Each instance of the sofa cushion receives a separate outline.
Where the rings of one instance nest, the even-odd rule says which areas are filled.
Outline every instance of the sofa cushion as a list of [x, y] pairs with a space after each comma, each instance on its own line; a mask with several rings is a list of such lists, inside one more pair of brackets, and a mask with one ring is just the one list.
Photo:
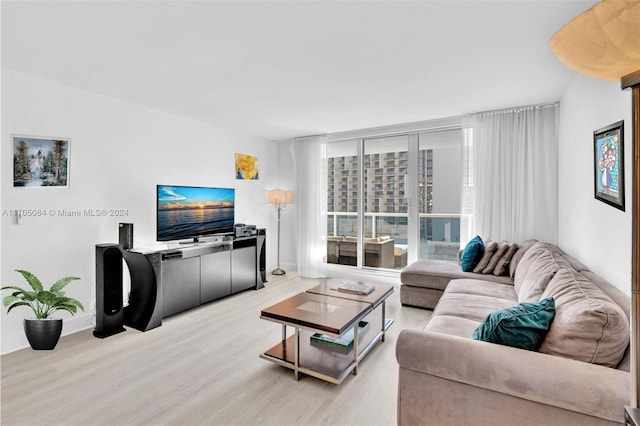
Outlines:
[[507, 249], [505, 253], [498, 262], [492, 273], [497, 276], [504, 276], [509, 275], [509, 265], [512, 258], [515, 253], [518, 249], [519, 245], [515, 244], [509, 244]]
[[442, 315], [432, 316], [432, 317], [427, 324], [424, 329], [426, 331], [441, 333], [460, 337], [469, 339], [469, 337], [478, 326], [480, 321], [456, 316]]
[[533, 262], [532, 266], [523, 282], [518, 295], [519, 302], [534, 302], [540, 300], [549, 283], [560, 268], [570, 268], [570, 264], [561, 257], [551, 252], [549, 256], [545, 255], [541, 256]]
[[545, 290], [543, 297], [553, 296], [556, 301], [556, 316], [539, 351], [546, 353], [611, 367], [616, 367], [622, 358], [629, 343], [629, 323], [624, 311], [608, 295], [592, 282], [576, 271], [568, 268], [558, 271]]
[[463, 251], [460, 264], [464, 272], [471, 272], [481, 259], [484, 253], [484, 244], [480, 236], [477, 235], [468, 242]]
[[[521, 256], [521, 258], [517, 264], [513, 278], [515, 287], [517, 292], [519, 291], [520, 287], [530, 268], [532, 263], [535, 261], [538, 256], [548, 251], [544, 242], [537, 242], [532, 245]], [[514, 256], [514, 257], [520, 254], [520, 249]]]
[[508, 248], [508, 244], [505, 240], [499, 243], [495, 252], [492, 256], [487, 266], [483, 269], [482, 274], [492, 274], [497, 264], [506, 252]]
[[433, 315], [442, 315], [455, 316], [480, 322], [488, 315], [492, 312], [513, 306], [515, 301], [498, 297], [494, 297], [483, 295], [464, 293], [458, 293], [445, 291], [434, 310]]
[[539, 300], [547, 286], [558, 270], [563, 267], [570, 268], [570, 264], [556, 251], [552, 249], [554, 246], [539, 242], [533, 245], [526, 253], [520, 262], [514, 278], [514, 286], [517, 294], [519, 302], [535, 302]]
[[499, 283], [512, 285], [513, 281], [508, 277], [498, 277], [490, 275], [475, 274], [471, 272], [463, 272], [458, 264], [449, 262], [433, 260], [419, 260], [408, 265], [401, 273], [401, 282], [405, 285], [440, 290], [444, 290], [452, 279], [464, 278], [482, 280], [488, 280]]
[[551, 296], [534, 303], [521, 303], [512, 307], [494, 312], [487, 316], [483, 322], [476, 328], [472, 335], [473, 339], [505, 345], [528, 350], [536, 350], [543, 341], [555, 313], [554, 300]]
[[491, 281], [487, 281], [472, 279], [458, 279], [450, 281], [446, 291], [447, 294], [459, 293], [489, 297], [503, 299], [510, 302], [511, 305], [517, 304], [518, 302], [513, 285], [507, 284], [502, 284]]
[[494, 241], [488, 240], [485, 243], [484, 252], [483, 256], [473, 270], [474, 273], [481, 273], [487, 266], [491, 260], [492, 257], [496, 251], [498, 247], [498, 243]]
[[534, 239], [530, 239], [523, 242], [519, 244], [517, 249], [512, 258], [509, 265], [510, 277], [514, 279], [515, 272], [520, 261], [524, 254], [538, 241]]

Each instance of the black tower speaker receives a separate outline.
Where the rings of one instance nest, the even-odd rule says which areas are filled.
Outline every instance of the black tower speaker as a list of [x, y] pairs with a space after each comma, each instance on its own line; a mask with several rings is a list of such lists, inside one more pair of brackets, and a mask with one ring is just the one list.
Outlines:
[[119, 223], [119, 243], [122, 247], [123, 250], [129, 250], [133, 248], [133, 223]]
[[263, 288], [264, 286], [263, 282], [267, 282], [266, 275], [266, 228], [258, 228], [257, 231], [257, 270], [259, 274], [257, 281], [257, 289]]
[[93, 333], [95, 337], [102, 338], [125, 331], [123, 326], [124, 322], [123, 297], [123, 259], [120, 245], [116, 244], [98, 244], [96, 247], [96, 326]]

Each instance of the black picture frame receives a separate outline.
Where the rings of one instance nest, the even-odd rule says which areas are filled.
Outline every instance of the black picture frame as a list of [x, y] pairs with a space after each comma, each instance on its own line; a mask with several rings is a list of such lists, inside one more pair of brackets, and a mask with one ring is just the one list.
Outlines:
[[624, 121], [619, 121], [597, 130], [593, 132], [594, 156], [594, 194], [595, 198], [620, 210], [625, 211], [625, 199], [624, 195], [625, 191], [624, 172]]

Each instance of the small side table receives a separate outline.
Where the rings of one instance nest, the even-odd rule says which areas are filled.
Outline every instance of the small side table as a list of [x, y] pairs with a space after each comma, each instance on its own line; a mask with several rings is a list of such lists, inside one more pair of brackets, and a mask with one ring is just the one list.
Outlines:
[[625, 406], [625, 425], [628, 426], [640, 426], [640, 409], [631, 407], [629, 406]]

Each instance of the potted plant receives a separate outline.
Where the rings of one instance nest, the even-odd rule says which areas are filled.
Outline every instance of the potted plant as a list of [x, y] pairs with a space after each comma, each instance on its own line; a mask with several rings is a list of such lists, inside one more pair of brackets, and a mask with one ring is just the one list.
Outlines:
[[34, 350], [49, 350], [54, 349], [60, 337], [62, 329], [62, 319], [50, 318], [53, 313], [59, 310], [65, 310], [75, 315], [78, 308], [84, 311], [82, 304], [78, 300], [65, 296], [62, 289], [72, 281], [80, 278], [69, 276], [60, 279], [53, 284], [49, 290], [45, 290], [39, 279], [33, 274], [25, 270], [15, 270], [23, 276], [32, 290], [28, 290], [15, 286], [3, 286], [0, 290], [13, 290], [12, 294], [3, 298], [3, 304], [9, 314], [15, 308], [21, 306], [30, 306], [36, 318], [24, 319], [24, 328], [27, 339]]

